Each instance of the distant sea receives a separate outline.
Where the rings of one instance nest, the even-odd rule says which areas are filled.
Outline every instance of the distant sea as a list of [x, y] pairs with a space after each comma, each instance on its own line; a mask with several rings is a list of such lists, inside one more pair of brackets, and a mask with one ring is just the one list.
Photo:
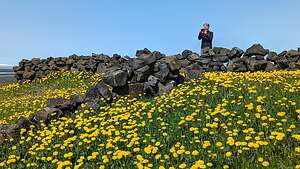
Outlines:
[[14, 82], [17, 80], [14, 77], [14, 73], [12, 67], [13, 66], [8, 65], [0, 64], [0, 85], [6, 84], [9, 83]]

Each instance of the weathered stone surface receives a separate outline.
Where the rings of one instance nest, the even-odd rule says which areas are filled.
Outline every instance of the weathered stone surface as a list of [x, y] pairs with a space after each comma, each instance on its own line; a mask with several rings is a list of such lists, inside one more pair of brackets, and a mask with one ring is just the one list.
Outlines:
[[202, 65], [206, 65], [212, 61], [212, 59], [210, 58], [205, 58], [201, 57], [197, 60], [197, 64], [198, 63]]
[[257, 60], [264, 60], [264, 56], [260, 55], [256, 55], [253, 57]]
[[147, 55], [152, 53], [151, 52], [149, 49], [145, 48], [141, 50], [137, 50], [136, 52], [136, 56], [139, 57], [143, 55]]
[[232, 48], [228, 55], [228, 56], [230, 59], [238, 57], [241, 57], [244, 53], [245, 52], [241, 49], [237, 47], [233, 47], [235, 48]]
[[128, 75], [127, 72], [121, 70], [117, 70], [117, 71], [112, 72], [105, 75], [103, 77], [104, 82], [111, 86], [116, 87], [120, 86], [124, 86], [126, 84]]
[[183, 60], [178, 60], [178, 62], [180, 65], [180, 67], [186, 67], [191, 64], [191, 61], [185, 59]]
[[158, 51], [154, 51], [153, 50], [152, 55], [155, 56], [156, 60], [159, 60], [165, 57], [166, 56]]
[[200, 58], [200, 56], [196, 53], [191, 53], [193, 54], [189, 54], [187, 57], [188, 60], [190, 61], [194, 61]]
[[150, 53], [150, 54], [139, 55], [141, 56], [137, 57], [145, 62], [144, 63], [148, 65], [149, 64], [151, 64], [155, 62], [156, 61], [156, 57]]
[[131, 65], [133, 69], [134, 70], [138, 69], [146, 65], [144, 61], [138, 58], [137, 59], [133, 59], [131, 62]]
[[282, 57], [286, 55], [287, 53], [287, 51], [283, 51], [277, 55], [280, 57]]
[[300, 52], [296, 50], [290, 50], [286, 53], [286, 57], [299, 57], [300, 56]]
[[215, 47], [213, 48], [214, 56], [216, 54], [228, 56], [229, 55], [231, 51], [229, 49], [221, 47]]
[[215, 54], [214, 56], [213, 54], [212, 60], [215, 62], [228, 62], [229, 61], [229, 57], [227, 55], [219, 54]]
[[16, 124], [18, 128], [19, 129], [24, 128], [28, 128], [30, 126], [31, 122], [29, 121], [30, 120], [24, 117], [20, 117], [17, 121]]
[[106, 68], [105, 63], [99, 63], [96, 70], [96, 73], [105, 74], [103, 73], [107, 72], [107, 66]]
[[133, 96], [137, 96], [143, 94], [144, 94], [144, 84], [142, 83], [132, 83], [128, 85], [129, 87], [129, 95]]
[[272, 61], [273, 62], [277, 60], [278, 58], [278, 56], [276, 52], [269, 52], [266, 58], [268, 61]]
[[46, 123], [50, 122], [52, 116], [56, 115], [60, 115], [63, 114], [61, 110], [56, 108], [53, 108], [47, 107], [45, 108], [41, 111], [35, 114], [33, 118], [34, 121], [40, 123], [38, 122], [42, 121]]
[[78, 106], [85, 101], [85, 95], [81, 94], [74, 94], [76, 95], [72, 95], [70, 98], [70, 103], [73, 107], [77, 107]]
[[170, 57], [163, 58], [163, 61], [169, 65], [171, 71], [178, 70], [180, 69], [180, 63], [179, 63], [177, 58], [173, 56], [168, 56]]
[[47, 100], [46, 105], [47, 107], [54, 108], [61, 108], [69, 105], [65, 105], [68, 104], [68, 100], [67, 100], [63, 98], [51, 98]]
[[264, 71], [266, 69], [268, 62], [264, 60], [258, 60], [250, 58], [247, 60], [247, 65], [249, 70], [252, 71]]
[[139, 82], [141, 82], [146, 81], [146, 80], [150, 74], [151, 72], [150, 67], [147, 65], [134, 71], [135, 76], [136, 75], [138, 83]]
[[96, 87], [98, 90], [100, 94], [104, 99], [109, 100], [113, 97], [112, 96], [110, 92], [108, 87], [102, 79], [96, 86]]
[[86, 96], [85, 94], [85, 99], [88, 100], [94, 100], [98, 98], [100, 98], [100, 93], [97, 87], [93, 86], [92, 86], [88, 88], [87, 91]]
[[30, 80], [34, 79], [35, 73], [34, 71], [25, 71], [23, 75], [24, 80], [25, 79], [29, 79]]
[[148, 82], [150, 86], [155, 87], [157, 84], [159, 79], [157, 77], [150, 75], [148, 78], [147, 82]]
[[154, 69], [154, 71], [157, 71], [154, 74], [155, 78], [156, 77], [162, 82], [164, 81], [170, 72], [169, 68], [167, 64], [163, 62], [156, 62]]
[[244, 56], [246, 56], [250, 57], [254, 55], [258, 55], [265, 56], [268, 52], [268, 50], [264, 49], [262, 45], [258, 44], [255, 44], [253, 45], [245, 51]]
[[[188, 57], [187, 56], [193, 53], [191, 50], [187, 50], [187, 49], [183, 51], [181, 55], [183, 57], [180, 59], [184, 59]], [[178, 59], [179, 59], [179, 58], [178, 57]]]
[[113, 87], [112, 92], [115, 93], [120, 96], [128, 95], [129, 93], [129, 87], [127, 83], [126, 85], [122, 86]]

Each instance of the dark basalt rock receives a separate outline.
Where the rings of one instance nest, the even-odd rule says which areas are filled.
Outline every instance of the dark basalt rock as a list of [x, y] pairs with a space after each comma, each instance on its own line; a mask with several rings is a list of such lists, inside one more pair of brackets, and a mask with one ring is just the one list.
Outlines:
[[190, 61], [194, 61], [200, 58], [200, 56], [196, 53], [191, 53], [193, 54], [189, 54], [187, 57], [188, 60]]
[[155, 56], [150, 53], [150, 54], [139, 55], [141, 56], [137, 57], [142, 60], [143, 62], [144, 60], [144, 63], [148, 65], [149, 64], [151, 64], [155, 62], [156, 60], [156, 56]]
[[111, 86], [116, 87], [120, 86], [124, 86], [126, 84], [128, 75], [127, 72], [121, 70], [117, 70], [115, 71], [104, 75], [103, 78], [104, 82]]
[[38, 122], [43, 121], [45, 123], [49, 123], [52, 117], [56, 115], [59, 116], [61, 116], [63, 113], [60, 109], [47, 107], [45, 108], [41, 111], [35, 114], [32, 120], [33, 121], [37, 123], [40, 123]]
[[269, 62], [270, 61], [275, 62], [278, 58], [278, 56], [276, 52], [269, 52], [266, 58]]
[[[184, 59], [188, 57], [187, 56], [193, 53], [191, 50], [187, 50], [187, 49], [183, 51], [181, 55], [183, 57], [180, 59]], [[178, 57], [178, 59], [179, 59], [179, 58]]]
[[163, 61], [168, 64], [169, 67], [171, 71], [179, 70], [180, 68], [180, 63], [179, 63], [177, 58], [175, 57], [177, 56], [168, 56], [170, 57], [163, 58], [162, 62]]
[[147, 77], [150, 75], [151, 71], [149, 66], [147, 65], [134, 71], [134, 75], [135, 74], [137, 78], [136, 78], [138, 82], [141, 82], [146, 81]]
[[217, 62], [228, 62], [229, 61], [229, 57], [226, 55], [220, 54], [216, 54], [212, 56], [212, 61]]
[[111, 100], [112, 96], [110, 92], [108, 87], [102, 79], [96, 86], [96, 87], [98, 90], [101, 96], [108, 101], [109, 100]]
[[51, 98], [47, 100], [46, 105], [47, 107], [52, 108], [60, 108], [68, 106], [70, 103], [68, 102], [69, 101], [63, 98]]
[[128, 85], [129, 95], [133, 96], [137, 96], [141, 94], [144, 94], [144, 83], [131, 83]]
[[145, 48], [142, 50], [137, 50], [136, 52], [136, 56], [139, 57], [143, 55], [147, 55], [152, 53], [151, 52], [149, 49]]
[[296, 50], [289, 50], [286, 54], [285, 56], [289, 58], [292, 57], [299, 57], [300, 56], [300, 52]]
[[84, 96], [86, 95], [80, 94], [74, 94], [76, 95], [72, 95], [70, 98], [70, 103], [73, 107], [77, 107], [84, 102], [86, 97]]
[[255, 44], [253, 45], [245, 51], [244, 56], [250, 57], [254, 55], [258, 55], [265, 56], [268, 52], [268, 50], [264, 49], [262, 45], [258, 44]]
[[227, 56], [230, 54], [231, 50], [227, 49], [228, 48], [218, 47], [214, 47], [213, 50], [214, 54], [211, 55], [217, 54]]

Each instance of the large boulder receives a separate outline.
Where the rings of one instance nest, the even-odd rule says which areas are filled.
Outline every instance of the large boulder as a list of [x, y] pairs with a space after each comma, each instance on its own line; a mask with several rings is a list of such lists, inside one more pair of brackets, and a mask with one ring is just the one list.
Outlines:
[[246, 65], [245, 60], [244, 58], [235, 58], [230, 60], [229, 61], [227, 68], [227, 71], [244, 72], [248, 70]]
[[[96, 86], [93, 86], [89, 87], [85, 96], [85, 101], [88, 100], [88, 101], [93, 100], [100, 100], [101, 98], [101, 97], [107, 100], [108, 101], [110, 101], [112, 98], [112, 96], [108, 86], [107, 86], [103, 80], [101, 80], [101, 82], [100, 80]], [[118, 87], [120, 86], [115, 86]]]
[[150, 67], [147, 65], [134, 71], [135, 76], [136, 74], [136, 79], [138, 82], [142, 82], [146, 80], [150, 74], [151, 72]]
[[179, 63], [177, 58], [175, 57], [177, 56], [170, 56], [163, 58], [163, 61], [169, 65], [171, 71], [179, 70], [180, 68], [180, 63]]
[[194, 61], [200, 58], [200, 56], [196, 53], [192, 53], [188, 55], [187, 58], [189, 61]]
[[148, 82], [150, 86], [154, 87], [157, 86], [158, 80], [160, 80], [156, 77], [151, 75], [148, 77], [147, 83]]
[[156, 62], [154, 66], [154, 72], [155, 70], [154, 76], [156, 77], [162, 82], [164, 81], [170, 72], [169, 68], [167, 64], [163, 62]]
[[278, 56], [276, 52], [269, 52], [266, 58], [269, 62], [270, 61], [275, 62], [278, 58]]
[[287, 51], [283, 51], [277, 55], [280, 57], [282, 57], [286, 55], [287, 53]]
[[136, 56], [139, 57], [143, 55], [147, 55], [152, 53], [151, 52], [149, 49], [145, 48], [141, 50], [137, 50], [136, 52]]
[[116, 87], [120, 86], [124, 86], [126, 84], [128, 76], [127, 72], [126, 72], [122, 70], [116, 70], [116, 71], [109, 73], [105, 74], [103, 77], [104, 82], [111, 86]]
[[77, 107], [85, 101], [85, 95], [83, 94], [74, 94], [76, 95], [72, 95], [69, 100], [70, 100], [70, 104], [74, 107], [76, 108]]
[[228, 55], [218, 54], [216, 54], [212, 56], [212, 60], [215, 62], [228, 62], [229, 60], [229, 59]]
[[231, 50], [227, 49], [228, 48], [218, 47], [214, 47], [213, 50], [214, 54], [227, 55], [229, 55]]
[[68, 99], [60, 98], [49, 98], [46, 103], [46, 106], [50, 108], [52, 108], [65, 109], [70, 107], [70, 101]]
[[166, 56], [158, 51], [154, 51], [153, 50], [152, 55], [155, 56], [156, 60], [159, 60], [165, 57]]
[[103, 98], [107, 100], [111, 100], [112, 96], [108, 86], [107, 86], [103, 80], [101, 80], [96, 86], [96, 87], [98, 90], [100, 94]]
[[198, 63], [201, 65], [206, 65], [212, 61], [212, 59], [210, 58], [205, 57], [201, 57], [197, 60], [197, 64]]
[[264, 71], [266, 68], [268, 64], [268, 61], [264, 60], [257, 60], [253, 58], [247, 58], [246, 61], [247, 66], [250, 71]]
[[186, 49], [186, 50], [183, 51], [181, 55], [183, 58], [181, 59], [187, 58], [187, 56], [193, 53], [191, 50]]
[[163, 83], [158, 83], [158, 93], [156, 93], [160, 96], [161, 96], [165, 94], [169, 94], [171, 91], [171, 90], [175, 85], [175, 81], [171, 81], [169, 82], [165, 85], [161, 84]]
[[33, 71], [25, 71], [23, 74], [23, 78], [26, 79], [33, 80], [35, 76], [35, 72]]
[[138, 69], [146, 65], [146, 64], [142, 59], [138, 58], [131, 60], [131, 66], [133, 69], [134, 70]]
[[230, 59], [240, 57], [243, 55], [244, 51], [241, 49], [237, 47], [235, 47], [231, 49], [228, 55], [228, 56]]
[[257, 60], [264, 60], [265, 57], [261, 55], [255, 55], [253, 58]]
[[253, 45], [245, 51], [244, 56], [249, 57], [253, 56], [254, 55], [258, 55], [265, 56], [268, 52], [268, 50], [263, 48], [263, 46], [259, 44], [255, 44]]
[[140, 55], [138, 58], [144, 61], [144, 63], [148, 65], [149, 64], [151, 64], [155, 62], [156, 60], [156, 56], [151, 54], [152, 53], [148, 54]]
[[287, 50], [286, 56], [287, 58], [294, 57], [299, 57], [300, 56], [300, 52], [296, 50], [289, 50], [288, 52]]
[[178, 60], [178, 62], [180, 65], [180, 67], [186, 67], [192, 63], [192, 62], [186, 59], [182, 59], [184, 60]]
[[105, 74], [103, 73], [107, 72], [107, 68], [105, 64], [106, 63], [100, 63], [97, 65], [96, 72], [96, 73]]
[[41, 62], [40, 58], [33, 58], [31, 61], [32, 64], [37, 65], [41, 63]]
[[36, 122], [37, 123], [42, 122], [40, 121], [47, 123], [49, 123], [52, 117], [55, 116], [61, 116], [63, 114], [61, 110], [56, 108], [53, 108], [47, 107], [45, 108], [39, 112], [38, 112], [33, 116], [32, 121]]

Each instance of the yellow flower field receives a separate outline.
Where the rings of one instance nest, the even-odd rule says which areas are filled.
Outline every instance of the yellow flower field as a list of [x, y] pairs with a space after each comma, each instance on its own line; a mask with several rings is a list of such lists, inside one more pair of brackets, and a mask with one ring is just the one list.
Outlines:
[[[121, 168], [125, 169], [130, 168], [193, 168], [233, 168], [237, 169], [246, 168], [300, 168], [300, 71], [276, 71], [272, 72], [240, 73], [209, 72], [205, 73], [203, 79], [197, 79], [181, 84], [172, 90], [170, 94], [152, 98], [139, 97], [137, 98], [123, 97], [115, 103], [110, 105], [103, 103], [99, 110], [92, 110], [84, 105], [80, 105], [87, 110], [77, 111], [70, 115], [53, 121], [48, 125], [44, 124], [38, 128], [32, 125], [28, 131], [22, 130], [20, 139], [11, 141], [1, 147], [0, 162], [0, 168]], [[83, 93], [89, 85], [96, 82], [99, 77], [79, 78], [71, 73], [63, 76], [59, 74], [53, 75], [52, 80], [48, 80], [20, 85], [5, 86], [0, 88], [1, 98], [4, 93], [8, 98], [2, 98], [0, 105], [1, 123], [7, 123], [21, 115], [26, 115], [39, 110], [44, 106], [44, 100], [49, 97], [58, 96], [67, 97], [74, 93]], [[58, 84], [57, 79], [68, 82]], [[36, 93], [40, 89], [38, 94], [30, 93], [32, 89]], [[44, 86], [38, 89], [33, 86]], [[56, 83], [59, 89], [55, 90]]]
[[0, 124], [9, 124], [16, 119], [21, 116], [27, 117], [33, 113], [39, 111], [44, 107], [46, 102], [48, 98], [54, 98], [59, 97], [68, 98], [74, 94], [84, 93], [89, 86], [93, 85], [100, 79], [100, 75], [92, 75], [82, 72], [76, 73], [66, 72], [61, 73], [55, 72], [51, 73], [46, 77], [36, 82], [32, 83], [26, 82], [22, 84], [15, 83], [4, 86], [0, 86]]

